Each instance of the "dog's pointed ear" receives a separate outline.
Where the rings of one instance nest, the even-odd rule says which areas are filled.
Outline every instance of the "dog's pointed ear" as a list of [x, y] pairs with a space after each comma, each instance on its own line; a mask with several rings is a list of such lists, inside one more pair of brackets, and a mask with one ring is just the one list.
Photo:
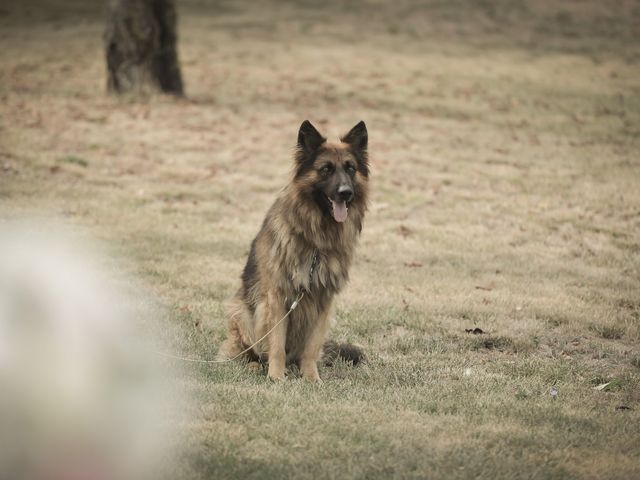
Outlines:
[[345, 135], [341, 139], [342, 142], [350, 145], [352, 149], [356, 152], [366, 152], [367, 147], [368, 143], [368, 134], [366, 126], [364, 122], [365, 121], [361, 121], [356, 125]]
[[297, 144], [299, 149], [308, 154], [315, 152], [326, 140], [314, 126], [306, 119], [301, 125], [299, 131]]

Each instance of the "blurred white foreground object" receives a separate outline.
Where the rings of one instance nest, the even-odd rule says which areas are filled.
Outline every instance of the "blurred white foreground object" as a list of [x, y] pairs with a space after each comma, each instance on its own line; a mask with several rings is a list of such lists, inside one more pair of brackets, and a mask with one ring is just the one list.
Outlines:
[[120, 288], [106, 273], [106, 258], [87, 245], [60, 231], [0, 223], [0, 478], [44, 480], [107, 480], [159, 478], [153, 466], [161, 458], [167, 458], [159, 440], [167, 435], [165, 418], [172, 410], [167, 383], [160, 374], [156, 358], [148, 357], [134, 331], [144, 324], [146, 329], [158, 312], [131, 283], [121, 281]]

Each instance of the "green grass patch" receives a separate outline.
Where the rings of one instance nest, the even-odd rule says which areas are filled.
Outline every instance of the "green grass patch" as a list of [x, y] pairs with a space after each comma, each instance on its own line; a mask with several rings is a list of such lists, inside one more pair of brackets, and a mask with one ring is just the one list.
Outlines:
[[72, 155], [69, 155], [58, 158], [58, 163], [63, 163], [80, 166], [85, 168], [89, 166], [89, 161], [84, 158], [78, 156]]

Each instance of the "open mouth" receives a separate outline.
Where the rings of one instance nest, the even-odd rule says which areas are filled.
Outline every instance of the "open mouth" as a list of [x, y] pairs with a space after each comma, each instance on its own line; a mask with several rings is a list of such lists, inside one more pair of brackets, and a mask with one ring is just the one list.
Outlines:
[[348, 213], [348, 209], [347, 205], [345, 201], [335, 201], [328, 197], [328, 198], [332, 208], [332, 215], [335, 221], [339, 223], [343, 222], [347, 219]]

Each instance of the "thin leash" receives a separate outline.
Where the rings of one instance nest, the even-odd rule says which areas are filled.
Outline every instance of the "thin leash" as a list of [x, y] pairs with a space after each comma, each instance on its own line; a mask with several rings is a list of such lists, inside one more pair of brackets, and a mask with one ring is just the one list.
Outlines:
[[[210, 364], [231, 362], [239, 358], [251, 350], [262, 341], [291, 314], [305, 295], [305, 289], [301, 286], [298, 290], [298, 297], [294, 300], [286, 314], [277, 322], [259, 339], [250, 346], [232, 358], [213, 360], [201, 359], [185, 357], [180, 356], [159, 351], [153, 350], [151, 352], [164, 357], [194, 363], [203, 363]], [[318, 259], [318, 250], [315, 250], [313, 256], [312, 263], [309, 274], [310, 284]]]
[[232, 358], [213, 360], [199, 359], [184, 357], [153, 350], [152, 352], [161, 356], [188, 362], [201, 363], [205, 363], [209, 364], [214, 363], [222, 363], [231, 362], [239, 358], [248, 352], [263, 340], [281, 323], [287, 318], [298, 305], [300, 300], [304, 297], [304, 290], [301, 290], [298, 296], [294, 301], [286, 314], [269, 330], [259, 339], [250, 346]]

